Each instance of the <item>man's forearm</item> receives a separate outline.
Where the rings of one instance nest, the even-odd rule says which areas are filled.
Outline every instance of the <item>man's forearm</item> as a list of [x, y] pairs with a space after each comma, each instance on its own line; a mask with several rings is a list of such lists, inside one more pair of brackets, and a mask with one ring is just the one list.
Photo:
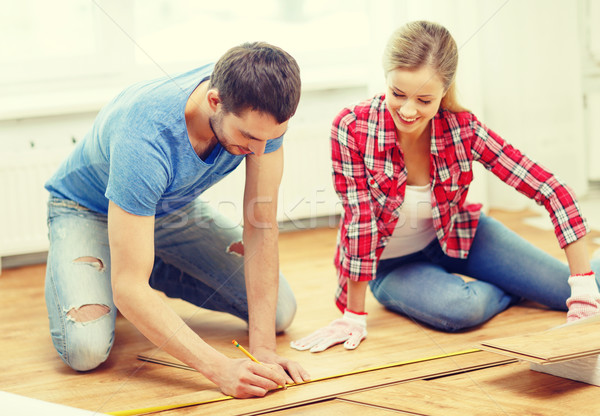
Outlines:
[[188, 365], [194, 368], [216, 384], [216, 377], [220, 371], [219, 367], [227, 358], [202, 340], [195, 332], [191, 330], [179, 316], [150, 288], [141, 288], [137, 287], [122, 287], [115, 292], [115, 301], [121, 312], [141, 333], [158, 347]]
[[275, 326], [279, 277], [278, 234], [276, 223], [273, 228], [262, 229], [251, 227], [245, 227], [244, 234], [245, 256], [245, 270], [249, 317], [250, 349], [266, 348], [274, 351], [276, 347], [275, 334]]

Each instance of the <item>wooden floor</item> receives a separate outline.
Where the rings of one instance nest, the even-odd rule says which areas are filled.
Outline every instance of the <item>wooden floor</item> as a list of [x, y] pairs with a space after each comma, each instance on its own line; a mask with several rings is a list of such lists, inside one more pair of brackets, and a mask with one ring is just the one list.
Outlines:
[[[340, 316], [333, 303], [335, 276], [332, 261], [336, 229], [320, 229], [284, 233], [280, 237], [281, 267], [297, 296], [298, 310], [295, 321], [286, 333], [278, 337], [278, 353], [299, 361], [315, 379], [397, 363], [397, 366], [305, 384], [274, 392], [261, 399], [228, 400], [155, 413], [163, 415], [220, 415], [243, 414], [296, 415], [390, 415], [395, 413], [417, 415], [558, 415], [600, 414], [598, 399], [600, 388], [529, 370], [529, 365], [488, 352], [464, 352], [483, 340], [539, 331], [565, 322], [565, 315], [527, 301], [513, 307], [478, 328], [454, 334], [445, 334], [385, 310], [368, 294], [369, 337], [356, 351], [346, 351], [340, 345], [318, 355], [289, 349], [289, 342]], [[50, 341], [43, 292], [45, 264], [5, 270], [0, 274], [0, 325], [2, 357], [0, 361], [0, 390], [38, 399], [102, 413], [174, 404], [205, 401], [224, 397], [217, 388], [196, 372], [139, 361], [136, 356], [141, 353], [159, 358], [170, 358], [157, 350], [124, 318], [118, 316], [115, 344], [108, 361], [94, 372], [76, 374], [60, 361]], [[246, 346], [248, 340], [245, 322], [224, 314], [202, 310], [178, 300], [166, 300], [208, 342], [227, 355], [238, 358], [241, 354], [230, 343], [234, 338]], [[551, 254], [564, 259], [553, 233], [526, 225], [522, 221], [529, 213], [491, 212], [493, 216]], [[0, 414], [6, 414], [0, 402]], [[590, 244], [590, 251], [598, 247]]]

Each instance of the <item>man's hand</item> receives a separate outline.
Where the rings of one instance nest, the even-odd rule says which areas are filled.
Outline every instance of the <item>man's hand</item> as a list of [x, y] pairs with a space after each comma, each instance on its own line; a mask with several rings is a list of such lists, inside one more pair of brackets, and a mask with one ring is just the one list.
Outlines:
[[310, 375], [299, 363], [280, 356], [273, 351], [266, 348], [255, 349], [254, 356], [263, 363], [276, 365], [279, 369], [286, 379], [286, 384], [296, 384], [308, 381], [310, 380]]
[[344, 347], [351, 350], [357, 348], [361, 341], [365, 339], [367, 335], [366, 322], [366, 314], [356, 314], [346, 310], [343, 317], [333, 321], [327, 326], [318, 330], [311, 334], [297, 341], [292, 341], [290, 345], [293, 348], [301, 351], [309, 349], [312, 352], [321, 352], [334, 345], [344, 342]]
[[568, 282], [571, 287], [571, 295], [566, 302], [568, 308], [567, 319], [567, 323], [591, 316], [600, 315], [600, 295], [595, 278], [595, 274], [591, 274], [570, 276]]
[[239, 398], [262, 397], [266, 395], [268, 391], [276, 389], [280, 386], [285, 386], [286, 380], [285, 372], [279, 366], [271, 364], [259, 364], [247, 359], [228, 359], [223, 369], [213, 381], [218, 385], [224, 394]]

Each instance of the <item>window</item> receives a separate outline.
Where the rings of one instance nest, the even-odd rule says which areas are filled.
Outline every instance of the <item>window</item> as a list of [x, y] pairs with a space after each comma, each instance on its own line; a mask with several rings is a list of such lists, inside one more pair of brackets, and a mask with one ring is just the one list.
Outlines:
[[101, 17], [101, 12], [92, 1], [70, 0], [62, 0], [58, 2], [49, 2], [42, 0], [21, 0], [17, 2], [6, 2], [7, 9], [0, 13], [0, 24], [4, 40], [0, 47], [0, 63], [3, 73], [0, 82], [3, 87], [36, 82], [70, 79], [86, 76], [94, 76], [116, 71], [114, 63], [119, 61], [115, 57], [115, 49], [106, 33], [109, 29], [106, 19]]
[[78, 86], [82, 96], [86, 90], [108, 85], [121, 87], [133, 81], [185, 70], [216, 59], [228, 48], [246, 41], [263, 40], [282, 47], [296, 57], [307, 76], [318, 73], [317, 68], [330, 68], [332, 73], [342, 70], [355, 72], [360, 52], [366, 50], [369, 43], [368, 2], [357, 0], [335, 0], [324, 2], [317, 0], [271, 0], [212, 2], [191, 0], [63, 0], [54, 3], [42, 0], [9, 1], [0, 15], [0, 26], [4, 39], [11, 40], [0, 45], [0, 64], [3, 74], [0, 80], [0, 95], [19, 95], [53, 91], [59, 94]]

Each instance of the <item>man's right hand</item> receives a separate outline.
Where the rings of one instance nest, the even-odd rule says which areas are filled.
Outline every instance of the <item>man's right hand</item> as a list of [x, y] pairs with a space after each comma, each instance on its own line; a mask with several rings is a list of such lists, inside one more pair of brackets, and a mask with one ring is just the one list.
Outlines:
[[263, 397], [270, 391], [286, 385], [286, 376], [281, 366], [275, 364], [257, 363], [247, 359], [229, 359], [223, 369], [213, 381], [218, 385], [223, 393], [238, 398]]

